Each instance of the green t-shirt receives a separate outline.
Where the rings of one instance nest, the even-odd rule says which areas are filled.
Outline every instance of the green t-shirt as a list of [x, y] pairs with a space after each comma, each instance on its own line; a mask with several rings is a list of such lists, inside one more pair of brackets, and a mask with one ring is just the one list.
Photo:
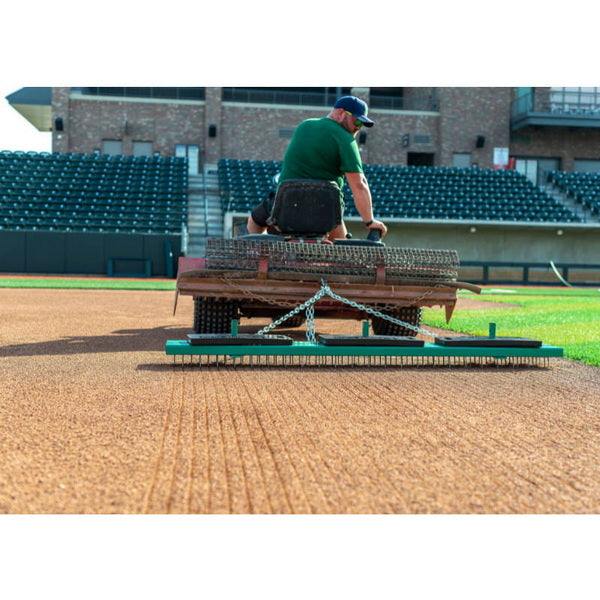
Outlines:
[[279, 181], [294, 179], [319, 179], [337, 182], [341, 191], [345, 172], [363, 173], [362, 162], [355, 137], [340, 124], [326, 117], [318, 119], [309, 119], [302, 122], [297, 126], [284, 156], [282, 170], [279, 177]]

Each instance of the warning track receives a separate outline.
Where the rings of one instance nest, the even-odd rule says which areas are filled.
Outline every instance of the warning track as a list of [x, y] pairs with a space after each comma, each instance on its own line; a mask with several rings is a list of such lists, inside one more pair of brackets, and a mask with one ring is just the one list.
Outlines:
[[[600, 370], [561, 359], [552, 361], [552, 369], [403, 368], [399, 369], [258, 369], [212, 370], [175, 366], [163, 351], [166, 339], [183, 339], [191, 324], [192, 303], [181, 302], [177, 317], [172, 317], [172, 292], [2, 289], [0, 424], [0, 513], [598, 513], [600, 502]], [[335, 333], [360, 324], [317, 321], [317, 330]]]

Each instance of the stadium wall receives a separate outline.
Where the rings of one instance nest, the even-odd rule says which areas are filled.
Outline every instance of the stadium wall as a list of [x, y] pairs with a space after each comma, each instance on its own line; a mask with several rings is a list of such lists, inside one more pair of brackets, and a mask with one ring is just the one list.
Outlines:
[[[385, 221], [390, 229], [385, 241], [388, 245], [400, 247], [439, 248], [456, 249], [463, 260], [471, 261], [538, 262], [558, 261], [562, 262], [591, 264], [600, 262], [600, 239], [598, 227], [583, 228], [551, 227], [542, 226], [523, 228], [497, 226], [426, 224], [414, 223], [402, 224]], [[349, 228], [355, 238], [365, 237], [364, 226], [349, 224]], [[471, 226], [477, 231], [471, 233]], [[556, 231], [563, 231], [560, 236]]]
[[[493, 263], [538, 263], [546, 266], [530, 274], [529, 281], [533, 283], [545, 283], [549, 285], [561, 285], [550, 266], [550, 262], [583, 265], [596, 265], [594, 269], [572, 269], [568, 278], [571, 283], [592, 284], [598, 285], [600, 281], [600, 227], [596, 225], [587, 226], [552, 225], [516, 226], [461, 223], [457, 224], [420, 222], [404, 223], [385, 220], [389, 230], [384, 242], [390, 246], [456, 250], [462, 263], [470, 262]], [[498, 281], [522, 282], [523, 272], [521, 268], [492, 268], [489, 276]], [[459, 277], [467, 281], [481, 281], [483, 268], [463, 268]], [[355, 239], [365, 237], [365, 229], [359, 223], [346, 220], [348, 228]], [[473, 226], [475, 231], [470, 231]]]
[[115, 274], [137, 272], [141, 273], [140, 262], [150, 260], [152, 276], [174, 276], [177, 260], [181, 252], [181, 235], [102, 233], [88, 232], [12, 231], [0, 231], [0, 272], [13, 273], [107, 275], [109, 259], [127, 259], [115, 267]]
[[[558, 262], [588, 264], [600, 264], [600, 225], [569, 224], [509, 225], [505, 223], [491, 224], [485, 223], [430, 221], [424, 220], [407, 222], [391, 219], [383, 219], [389, 230], [384, 242], [389, 246], [457, 250], [461, 259], [466, 261], [507, 262]], [[225, 237], [239, 235], [239, 226], [246, 223], [248, 215], [241, 213], [225, 213]], [[365, 239], [368, 231], [356, 217], [345, 217], [345, 222], [354, 239]]]

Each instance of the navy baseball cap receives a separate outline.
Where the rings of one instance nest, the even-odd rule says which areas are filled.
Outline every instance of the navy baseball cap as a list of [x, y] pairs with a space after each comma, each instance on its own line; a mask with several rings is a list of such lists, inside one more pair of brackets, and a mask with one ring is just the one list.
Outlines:
[[366, 127], [372, 127], [375, 122], [367, 117], [368, 109], [366, 102], [354, 96], [345, 96], [338, 99], [334, 105], [334, 108], [338, 109], [342, 109], [351, 113], [356, 118], [364, 123]]

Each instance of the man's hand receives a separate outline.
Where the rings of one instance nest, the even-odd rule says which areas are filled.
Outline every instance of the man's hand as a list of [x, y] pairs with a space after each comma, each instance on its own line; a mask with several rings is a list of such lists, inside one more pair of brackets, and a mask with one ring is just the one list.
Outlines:
[[365, 176], [361, 173], [354, 173], [346, 172], [345, 176], [353, 195], [356, 208], [364, 223], [370, 223], [367, 227], [370, 229], [377, 229], [381, 230], [381, 237], [384, 237], [387, 232], [387, 228], [384, 223], [378, 220], [374, 219], [373, 213], [372, 200], [369, 186]]
[[370, 225], [369, 224], [368, 229], [378, 229], [381, 231], [381, 235], [382, 239], [386, 234], [387, 232], [387, 228], [386, 225], [382, 222], [378, 220], [374, 219]]

